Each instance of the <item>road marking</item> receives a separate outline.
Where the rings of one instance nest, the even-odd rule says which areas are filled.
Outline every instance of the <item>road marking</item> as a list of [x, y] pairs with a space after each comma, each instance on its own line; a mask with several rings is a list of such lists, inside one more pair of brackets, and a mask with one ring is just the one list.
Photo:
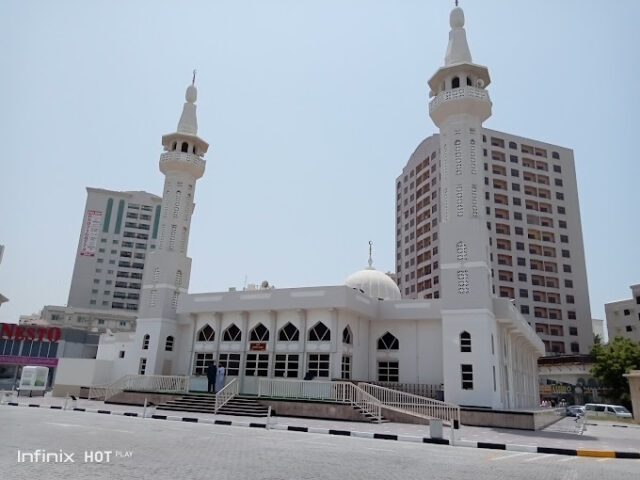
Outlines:
[[521, 456], [526, 455], [530, 455], [530, 453], [528, 452], [519, 452], [521, 453], [517, 453], [510, 455], [506, 455], [490, 459], [493, 461], [495, 461], [507, 459]]
[[537, 456], [524, 460], [526, 462], [531, 462], [539, 460], [545, 458], [553, 456], [553, 454], [547, 454], [543, 455]]
[[566, 462], [574, 460], [578, 458], [577, 456], [569, 456], [569, 457], [562, 459], [559, 460], [559, 462]]
[[610, 458], [601, 458], [595, 461], [599, 462], [605, 462], [610, 460]]

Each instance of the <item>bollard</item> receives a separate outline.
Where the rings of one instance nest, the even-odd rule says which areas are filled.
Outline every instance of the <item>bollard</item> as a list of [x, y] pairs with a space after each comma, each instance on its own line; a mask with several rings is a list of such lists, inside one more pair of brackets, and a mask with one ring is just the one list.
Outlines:
[[443, 433], [443, 421], [440, 419], [433, 419], [433, 418], [429, 420], [430, 434], [431, 439], [442, 439]]
[[147, 400], [146, 396], [144, 400], [143, 413], [143, 418], [146, 418], [147, 401]]
[[271, 406], [268, 407], [268, 412], [266, 426], [267, 430], [270, 430], [271, 412]]

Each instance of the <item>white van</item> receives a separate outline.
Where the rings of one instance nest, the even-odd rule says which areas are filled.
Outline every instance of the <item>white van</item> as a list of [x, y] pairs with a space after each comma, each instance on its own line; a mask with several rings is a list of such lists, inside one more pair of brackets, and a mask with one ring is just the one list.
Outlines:
[[585, 415], [593, 417], [607, 417], [628, 418], [632, 418], [632, 415], [625, 407], [617, 405], [601, 404], [595, 404], [589, 403], [585, 405]]

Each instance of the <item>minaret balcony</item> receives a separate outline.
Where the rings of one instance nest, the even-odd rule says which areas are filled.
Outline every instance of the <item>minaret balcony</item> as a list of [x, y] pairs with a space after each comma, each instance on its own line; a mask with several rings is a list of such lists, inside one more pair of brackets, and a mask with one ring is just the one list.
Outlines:
[[204, 159], [195, 154], [184, 152], [170, 151], [161, 154], [159, 164], [161, 172], [165, 174], [172, 171], [186, 171], [196, 178], [200, 178], [204, 172], [206, 163]]
[[[429, 104], [429, 111], [436, 124], [446, 116], [459, 113], [467, 113], [474, 114], [480, 117], [482, 121], [489, 117], [491, 113], [491, 103], [488, 92], [483, 89], [471, 86], [464, 86], [462, 87], [443, 91], [437, 94]], [[440, 108], [446, 105], [448, 108]], [[438, 120], [434, 117], [438, 116]]]

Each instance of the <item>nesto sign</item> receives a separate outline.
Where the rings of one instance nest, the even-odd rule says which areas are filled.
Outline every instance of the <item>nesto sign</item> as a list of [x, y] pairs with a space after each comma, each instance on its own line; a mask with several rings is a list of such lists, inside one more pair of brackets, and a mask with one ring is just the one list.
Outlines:
[[55, 344], [61, 338], [62, 330], [58, 327], [48, 327], [26, 326], [18, 325], [14, 324], [0, 323], [0, 338], [3, 338], [19, 340], [34, 340], [41, 341], [45, 339]]

